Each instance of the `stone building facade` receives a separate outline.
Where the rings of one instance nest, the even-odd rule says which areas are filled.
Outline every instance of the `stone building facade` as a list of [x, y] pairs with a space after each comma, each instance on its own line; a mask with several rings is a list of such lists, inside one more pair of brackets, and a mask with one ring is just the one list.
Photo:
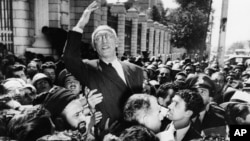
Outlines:
[[[174, 57], [171, 53], [170, 42], [170, 34], [166, 26], [153, 21], [146, 16], [145, 12], [140, 12], [134, 7], [126, 10], [123, 3], [117, 3], [110, 5], [102, 5], [102, 7], [94, 12], [91, 16], [90, 21], [84, 31], [82, 40], [88, 43], [91, 41], [91, 34], [96, 27], [103, 24], [107, 24], [114, 28], [117, 32], [119, 40], [119, 46], [117, 50], [118, 56], [120, 57], [125, 53], [131, 56], [135, 56], [139, 55], [144, 51], [149, 51], [151, 56], [156, 56], [161, 54], [164, 61], [168, 57], [175, 59], [181, 54], [175, 54]], [[84, 10], [93, 0], [12, 0], [13, 28], [14, 53], [21, 56], [25, 51], [29, 51], [46, 55], [52, 55], [56, 52], [53, 51], [48, 43], [44, 42], [44, 38], [41, 32], [41, 28], [45, 26], [62, 28], [68, 30], [74, 26], [82, 14]]]

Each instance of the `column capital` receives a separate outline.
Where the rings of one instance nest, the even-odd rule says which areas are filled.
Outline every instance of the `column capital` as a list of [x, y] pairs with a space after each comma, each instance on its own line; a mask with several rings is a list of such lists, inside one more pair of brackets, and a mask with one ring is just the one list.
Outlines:
[[139, 15], [139, 23], [146, 22], [147, 22], [147, 17], [145, 13], [141, 12]]
[[112, 15], [117, 16], [119, 14], [125, 14], [126, 12], [126, 10], [123, 3], [118, 3], [120, 2], [116, 3], [113, 5], [111, 7], [110, 11]]
[[131, 7], [131, 8], [127, 10], [126, 19], [130, 20], [134, 19], [138, 19], [139, 17], [138, 11], [133, 7]]

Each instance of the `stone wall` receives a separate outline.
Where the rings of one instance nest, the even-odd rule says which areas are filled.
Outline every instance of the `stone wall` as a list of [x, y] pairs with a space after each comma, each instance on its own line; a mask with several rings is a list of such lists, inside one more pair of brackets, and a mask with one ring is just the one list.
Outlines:
[[22, 55], [25, 51], [26, 48], [31, 46], [34, 40], [34, 38], [33, 38], [35, 33], [34, 28], [34, 3], [33, 1], [23, 0], [13, 0], [13, 21], [14, 45], [14, 52], [18, 55], [16, 56]]

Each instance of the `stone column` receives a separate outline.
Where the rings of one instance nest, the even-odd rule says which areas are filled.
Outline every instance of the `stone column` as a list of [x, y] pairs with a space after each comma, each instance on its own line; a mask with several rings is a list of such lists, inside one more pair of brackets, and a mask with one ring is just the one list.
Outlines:
[[162, 56], [163, 54], [163, 47], [164, 43], [163, 45], [164, 41], [164, 25], [160, 24], [160, 51], [159, 51]]
[[27, 50], [36, 53], [38, 53], [46, 55], [50, 55], [52, 54], [52, 50], [50, 44], [45, 40], [43, 34], [42, 36], [41, 30], [43, 26], [49, 26], [49, 5], [48, 0], [34, 0], [35, 10], [34, 8], [35, 12], [33, 13], [35, 13], [34, 17], [35, 21], [35, 41], [32, 46], [34, 48], [27, 48]]
[[163, 53], [167, 55], [168, 55], [168, 48], [167, 44], [168, 36], [167, 38], [168, 34], [166, 29], [164, 32], [164, 49]]
[[155, 55], [153, 54], [154, 48], [154, 34], [155, 30], [154, 27], [153, 22], [150, 18], [147, 22], [149, 30], [149, 50], [151, 54], [151, 55]]
[[154, 46], [154, 56], [157, 56], [159, 52], [159, 32], [160, 34], [159, 23], [158, 22], [154, 22], [155, 32], [155, 36], [154, 41], [155, 39]]
[[131, 56], [136, 56], [137, 54], [137, 45], [138, 29], [138, 12], [135, 8], [131, 7], [127, 12], [126, 19], [128, 20], [132, 20], [132, 31], [131, 35], [132, 33], [131, 38], [131, 48], [130, 53], [131, 51]]
[[146, 45], [147, 35], [147, 18], [145, 13], [140, 13], [139, 16], [139, 23], [141, 23], [141, 41], [140, 39], [141, 43], [141, 52], [144, 51], [146, 51], [146, 47], [147, 43]]
[[111, 7], [111, 13], [115, 15], [116, 16], [118, 16], [118, 28], [117, 33], [118, 31], [117, 35], [119, 40], [117, 51], [119, 59], [123, 55], [125, 48], [124, 50], [125, 46], [125, 24], [126, 10], [123, 3], [119, 3], [119, 2], [115, 4]]
[[105, 5], [105, 7], [101, 7], [102, 14], [101, 17], [101, 24], [103, 25], [107, 25], [107, 15], [108, 9]]
[[54, 1], [49, 1], [49, 27], [60, 27], [60, 15], [61, 3], [60, 5], [61, 1], [62, 0], [52, 0]]
[[33, 20], [34, 15], [32, 14], [30, 14], [34, 12], [34, 10], [33, 6], [29, 6], [34, 4], [32, 0], [32, 2], [30, 2], [27, 0], [14, 0], [12, 4], [13, 7], [12, 11], [13, 21], [13, 28], [14, 46], [14, 52], [17, 56], [19, 55], [23, 55], [25, 51], [28, 47], [31, 47], [34, 35], [34, 18]]
[[70, 25], [70, 7], [69, 0], [61, 0], [60, 11], [60, 27], [66, 30], [68, 30]]

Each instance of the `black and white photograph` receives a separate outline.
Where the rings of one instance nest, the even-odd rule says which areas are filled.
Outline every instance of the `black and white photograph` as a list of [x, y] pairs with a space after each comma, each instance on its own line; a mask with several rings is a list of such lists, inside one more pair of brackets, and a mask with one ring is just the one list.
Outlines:
[[247, 141], [250, 136], [250, 17], [250, 0], [244, 0], [0, 0], [0, 141], [235, 141]]

